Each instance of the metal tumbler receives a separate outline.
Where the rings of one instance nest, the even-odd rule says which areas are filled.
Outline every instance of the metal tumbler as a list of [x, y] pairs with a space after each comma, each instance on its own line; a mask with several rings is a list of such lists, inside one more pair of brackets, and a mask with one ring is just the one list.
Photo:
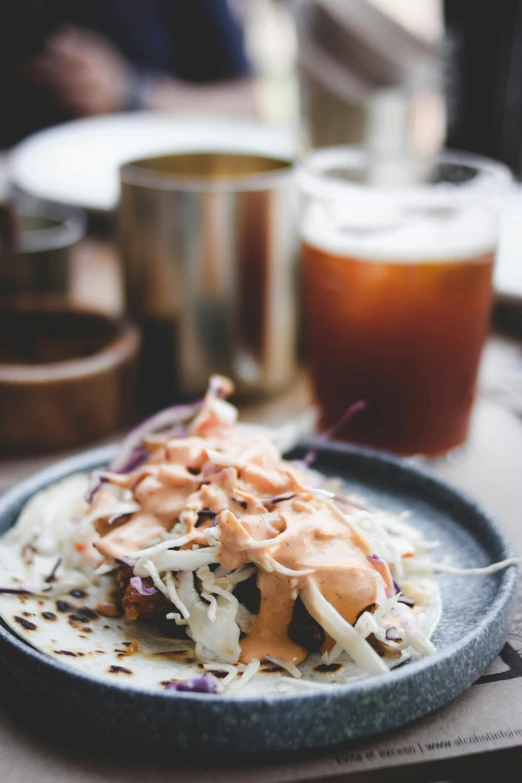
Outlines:
[[295, 372], [296, 301], [295, 280], [296, 233], [294, 220], [296, 203], [292, 158], [287, 154], [226, 151], [209, 147], [131, 162], [121, 167], [120, 234], [127, 311], [144, 330], [141, 400], [146, 408], [155, 409], [177, 398], [190, 398], [203, 392], [213, 371], [232, 377], [241, 396], [266, 393], [284, 385]]

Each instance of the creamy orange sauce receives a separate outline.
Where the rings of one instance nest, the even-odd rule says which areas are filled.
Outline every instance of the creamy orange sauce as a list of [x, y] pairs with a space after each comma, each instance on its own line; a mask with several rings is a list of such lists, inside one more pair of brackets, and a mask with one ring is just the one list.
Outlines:
[[[224, 425], [219, 419], [212, 419], [212, 425], [199, 421], [195, 430], [208, 432], [207, 437], [192, 435], [186, 438], [169, 440], [162, 445], [153, 439], [153, 460], [126, 475], [108, 474], [110, 483], [132, 491], [133, 498], [140, 506], [140, 510], [126, 523], [101, 535], [95, 542], [96, 549], [108, 559], [123, 558], [128, 553], [141, 549], [159, 539], [163, 533], [171, 530], [184, 509], [191, 508], [196, 512], [208, 509], [217, 515], [229, 506], [239, 513], [243, 502], [255, 504], [260, 484], [269, 495], [288, 485], [288, 477], [280, 477], [275, 468], [280, 461], [277, 452], [268, 440], [257, 435], [240, 436], [235, 428]], [[225, 462], [236, 462], [239, 466], [213, 465], [208, 452], [218, 452]], [[202, 531], [194, 527], [194, 542], [203, 546], [207, 543]], [[114, 497], [102, 489], [95, 498], [92, 509], [105, 500], [102, 495]], [[245, 480], [238, 481], [238, 473], [245, 471]], [[237, 504], [233, 499], [234, 488], [238, 489]], [[108, 529], [98, 525], [102, 532]]]
[[308, 651], [288, 638], [288, 628], [291, 621], [294, 608], [294, 600], [292, 596], [288, 577], [277, 573], [268, 573], [264, 571], [259, 571], [257, 581], [261, 596], [259, 613], [255, 617], [252, 625], [248, 634], [241, 642], [241, 661], [247, 663], [255, 658], [263, 661], [268, 656], [283, 659], [297, 665], [306, 659]]
[[[151, 458], [146, 464], [125, 476], [114, 474], [108, 478], [113, 484], [129, 490], [140, 509], [128, 521], [109, 531], [101, 524], [94, 542], [97, 551], [105, 557], [107, 563], [157, 542], [181, 520], [184, 534], [191, 538], [182, 548], [209, 545], [205, 533], [213, 524], [218, 544], [217, 561], [230, 572], [247, 562], [257, 566], [257, 583], [260, 593], [260, 608], [241, 644], [241, 662], [273, 656], [297, 664], [306, 659], [307, 649], [289, 640], [288, 631], [298, 593], [312, 580], [326, 599], [346, 621], [353, 624], [360, 613], [386, 591], [394, 590], [388, 566], [372, 558], [369, 546], [342, 512], [327, 498], [315, 494], [304, 485], [306, 473], [283, 461], [274, 446], [261, 434], [243, 433], [217, 417], [207, 398], [206, 406], [194, 422], [187, 437], [171, 439], [150, 438]], [[98, 507], [108, 501], [104, 492], [93, 505]], [[271, 498], [288, 495], [282, 502], [271, 503]], [[324, 650], [334, 643], [327, 637]]]
[[[370, 553], [366, 543], [331, 503], [308, 494], [305, 501], [299, 499], [282, 503], [282, 509], [278, 514], [280, 521], [253, 527], [251, 518], [239, 521], [229, 510], [218, 517], [218, 525], [221, 531], [220, 562], [227, 568], [234, 567], [255, 557], [262, 563], [267, 556], [295, 572], [313, 572], [293, 576], [259, 570], [257, 582], [261, 595], [261, 607], [246, 637], [241, 643], [242, 651], [241, 660], [247, 662], [253, 658], [263, 659], [268, 655], [299, 663], [306, 657], [306, 651], [288, 639], [288, 628], [292, 619], [295, 597], [308, 580], [313, 580], [321, 592], [344, 619], [353, 624], [360, 612], [378, 599], [379, 572], [368, 558]], [[276, 545], [265, 549], [248, 549], [247, 533], [254, 540], [275, 538], [280, 531], [284, 531]], [[332, 641], [327, 639], [324, 649], [330, 649]]]

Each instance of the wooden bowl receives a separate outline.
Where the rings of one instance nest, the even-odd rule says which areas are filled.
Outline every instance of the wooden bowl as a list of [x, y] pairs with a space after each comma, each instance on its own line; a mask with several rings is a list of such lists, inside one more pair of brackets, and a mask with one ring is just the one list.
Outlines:
[[104, 436], [128, 423], [134, 415], [137, 357], [140, 340], [138, 330], [131, 324], [103, 313], [78, 307], [58, 300], [44, 300], [30, 297], [13, 304], [4, 301], [0, 307], [0, 451], [5, 454], [39, 452], [75, 446]]

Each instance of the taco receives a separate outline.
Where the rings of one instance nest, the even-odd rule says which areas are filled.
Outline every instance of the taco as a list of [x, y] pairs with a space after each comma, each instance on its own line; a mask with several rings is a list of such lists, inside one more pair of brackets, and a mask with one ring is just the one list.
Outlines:
[[402, 516], [369, 508], [337, 481], [322, 476], [305, 462], [285, 462], [267, 428], [237, 425], [237, 410], [225, 399], [233, 389], [229, 380], [215, 375], [202, 402], [165, 410], [130, 433], [107, 469], [73, 475], [41, 491], [28, 502], [14, 527], [0, 540], [0, 615], [13, 631], [37, 649], [90, 676], [144, 689], [190, 690], [238, 697], [321, 688], [370, 676], [394, 676], [389, 671], [407, 660], [435, 652], [430, 638], [441, 616], [440, 595], [429, 554], [431, 546]]

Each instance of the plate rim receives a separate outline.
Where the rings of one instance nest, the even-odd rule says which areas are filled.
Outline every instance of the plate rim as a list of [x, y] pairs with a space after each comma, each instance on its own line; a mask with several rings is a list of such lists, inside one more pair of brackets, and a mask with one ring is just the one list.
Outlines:
[[88, 131], [94, 129], [94, 133], [105, 132], [107, 127], [113, 125], [115, 129], [124, 131], [134, 125], [137, 131], [143, 129], [138, 126], [153, 125], [157, 128], [170, 125], [175, 130], [202, 128], [210, 123], [225, 130], [235, 127], [239, 130], [251, 129], [255, 132], [264, 132], [267, 140], [270, 134], [273, 147], [277, 146], [281, 154], [295, 156], [295, 146], [291, 134], [260, 119], [245, 117], [234, 117], [220, 112], [196, 115], [185, 112], [180, 113], [151, 110], [145, 110], [131, 113], [120, 113], [77, 118], [38, 130], [18, 142], [7, 154], [9, 173], [14, 186], [23, 192], [45, 201], [83, 209], [89, 212], [102, 215], [111, 215], [117, 210], [119, 198], [119, 167], [136, 158], [167, 154], [170, 147], [164, 144], [151, 143], [149, 151], [144, 153], [141, 148], [137, 153], [126, 155], [113, 166], [113, 173], [117, 183], [117, 190], [112, 194], [115, 198], [93, 199], [92, 191], [87, 197], [69, 193], [65, 198], [54, 189], [40, 184], [35, 187], [34, 177], [29, 173], [31, 159], [40, 145], [45, 149], [56, 138], [55, 146], [58, 147], [62, 137], [70, 131], [75, 137], [78, 129]]

